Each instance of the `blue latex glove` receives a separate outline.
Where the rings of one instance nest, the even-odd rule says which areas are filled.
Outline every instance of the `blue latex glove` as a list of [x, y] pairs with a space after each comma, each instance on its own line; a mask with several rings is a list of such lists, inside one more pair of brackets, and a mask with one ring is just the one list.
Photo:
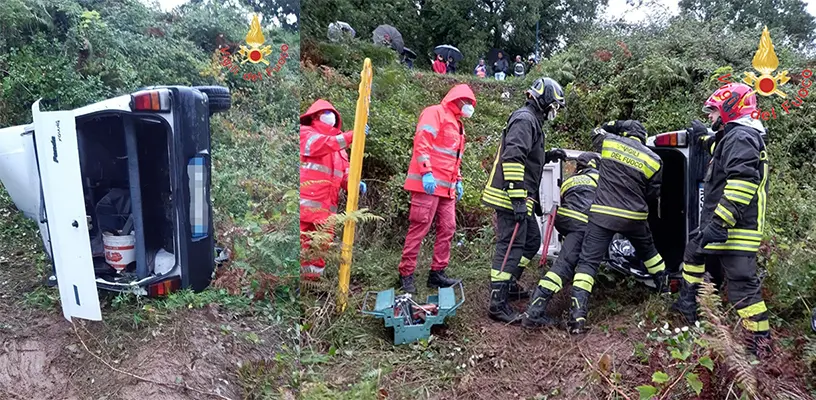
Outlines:
[[360, 193], [363, 195], [365, 195], [367, 191], [367, 185], [363, 182], [361, 180], [360, 185]]
[[424, 189], [427, 194], [432, 195], [435, 191], [437, 184], [436, 186], [436, 181], [431, 172], [425, 174], [422, 178], [423, 186]]
[[457, 201], [460, 200], [463, 194], [463, 185], [462, 181], [458, 181], [456, 185]]
[[365, 134], [368, 135], [370, 130], [370, 128], [368, 124], [366, 124], [365, 129]]

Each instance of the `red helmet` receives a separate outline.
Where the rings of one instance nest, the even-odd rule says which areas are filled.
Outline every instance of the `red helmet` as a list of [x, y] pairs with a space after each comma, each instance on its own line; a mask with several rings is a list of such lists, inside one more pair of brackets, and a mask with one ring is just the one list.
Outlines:
[[748, 85], [741, 83], [728, 83], [715, 91], [706, 101], [703, 108], [703, 112], [709, 113], [715, 110], [719, 111], [722, 124], [726, 124], [746, 115], [750, 115], [757, 110], [757, 102], [754, 90]]

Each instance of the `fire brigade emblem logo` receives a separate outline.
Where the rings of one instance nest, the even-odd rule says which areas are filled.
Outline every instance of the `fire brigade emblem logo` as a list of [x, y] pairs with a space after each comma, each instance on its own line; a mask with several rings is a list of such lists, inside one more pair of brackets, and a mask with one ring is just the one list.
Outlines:
[[248, 61], [255, 64], [262, 62], [267, 65], [270, 63], [264, 58], [270, 55], [272, 51], [270, 45], [263, 46], [265, 39], [261, 29], [260, 23], [257, 14], [254, 14], [250, 25], [250, 29], [245, 39], [249, 47], [241, 45], [238, 53], [243, 57], [241, 64], [243, 64]]
[[778, 68], [779, 62], [772, 43], [767, 26], [764, 27], [757, 51], [753, 57], [752, 64], [755, 70], [761, 74], [757, 77], [753, 72], [745, 72], [745, 77], [742, 81], [753, 87], [756, 92], [764, 96], [778, 95], [784, 99], [788, 96], [778, 88], [789, 81], [788, 72], [787, 70], [773, 76], [771, 74]]

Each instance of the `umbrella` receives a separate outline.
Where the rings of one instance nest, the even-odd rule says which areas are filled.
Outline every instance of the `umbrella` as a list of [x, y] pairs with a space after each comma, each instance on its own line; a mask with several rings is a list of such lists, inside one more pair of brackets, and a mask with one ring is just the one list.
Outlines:
[[328, 36], [330, 40], [334, 41], [338, 41], [343, 34], [348, 35], [353, 38], [356, 34], [355, 30], [347, 23], [341, 21], [337, 21], [330, 24], [328, 30]]
[[507, 53], [497, 48], [492, 48], [488, 53], [488, 55], [486, 59], [487, 64], [491, 66], [498, 60], [498, 53], [500, 52], [503, 54], [503, 58], [509, 62], [508, 58]]
[[392, 26], [388, 25], [380, 25], [373, 31], [373, 40], [375, 44], [382, 45], [388, 45], [399, 53], [403, 53], [404, 43], [403, 38], [398, 30]]
[[402, 54], [407, 58], [411, 59], [415, 59], [417, 58], [417, 54], [413, 51], [410, 49], [404, 46]]
[[462, 60], [463, 56], [461, 52], [455, 47], [448, 45], [441, 45], [434, 48], [434, 53], [438, 55], [442, 55], [445, 60], [453, 56], [454, 61], [458, 62]]

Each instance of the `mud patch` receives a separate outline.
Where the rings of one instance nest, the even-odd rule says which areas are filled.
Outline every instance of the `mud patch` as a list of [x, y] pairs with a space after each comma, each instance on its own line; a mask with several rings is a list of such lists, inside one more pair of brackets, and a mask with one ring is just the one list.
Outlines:
[[[251, 319], [239, 319], [202, 309], [180, 311], [174, 315], [173, 322], [130, 332], [112, 332], [104, 323], [90, 323], [78, 326], [77, 330], [90, 351], [126, 374], [113, 370], [87, 351], [69, 322], [52, 315], [25, 330], [26, 334], [2, 339], [0, 358], [0, 392], [16, 399], [108, 399], [141, 400], [147, 398], [161, 400], [223, 398], [235, 399], [246, 398], [247, 392], [259, 388], [247, 388], [239, 376], [239, 371], [246, 363], [271, 362], [287, 340], [280, 330], [271, 329]], [[182, 387], [157, 384], [153, 382], [185, 385], [200, 391], [190, 391]], [[281, 381], [275, 386], [284, 386], [289, 382]], [[209, 396], [204, 393], [214, 393], [221, 396]]]

